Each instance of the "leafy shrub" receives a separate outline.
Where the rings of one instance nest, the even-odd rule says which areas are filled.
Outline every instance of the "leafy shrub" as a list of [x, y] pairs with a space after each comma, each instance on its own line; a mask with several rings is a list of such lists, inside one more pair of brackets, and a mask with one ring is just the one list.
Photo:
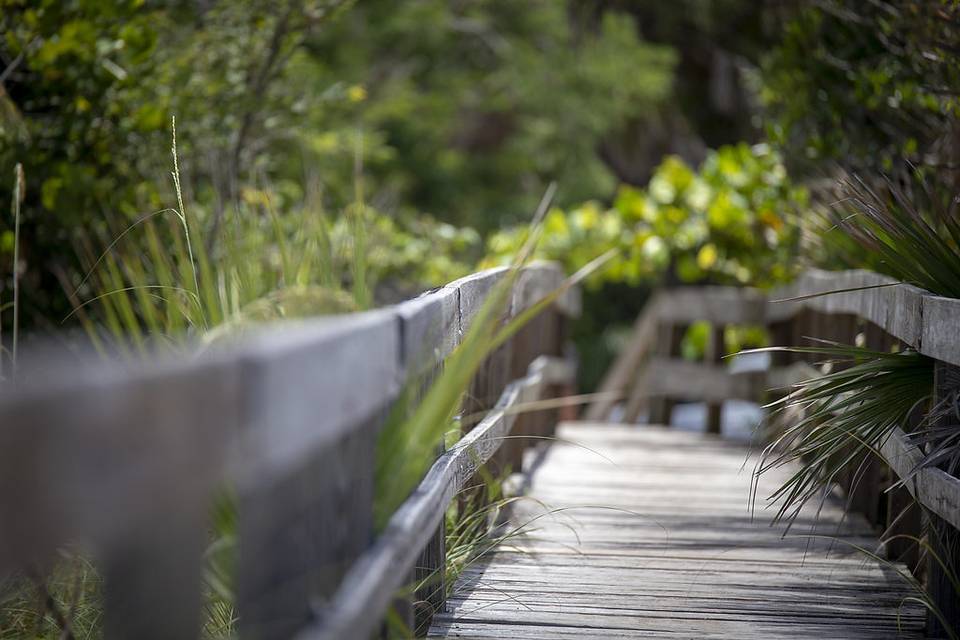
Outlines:
[[[546, 218], [540, 256], [562, 262], [573, 271], [603, 251], [616, 247], [621, 255], [592, 280], [595, 287], [605, 282], [623, 282], [634, 285], [666, 278], [685, 283], [719, 283], [770, 286], [789, 280], [797, 266], [799, 243], [798, 213], [807, 201], [805, 190], [791, 184], [778, 155], [764, 145], [739, 145], [723, 147], [710, 153], [697, 173], [674, 155], [663, 160], [645, 190], [623, 185], [609, 209], [593, 201], [567, 211], [553, 209]], [[514, 252], [524, 237], [524, 229], [510, 229], [494, 234], [488, 242], [488, 263], [499, 263]]]
[[790, 162], [820, 175], [829, 160], [851, 170], [892, 171], [904, 157], [917, 164], [941, 165], [947, 160], [937, 148], [939, 138], [955, 135], [952, 128], [960, 105], [960, 65], [952, 45], [960, 33], [960, 9], [951, 1], [905, 2], [845, 0], [827, 0], [803, 6], [785, 27], [782, 42], [763, 60], [761, 97], [769, 111], [768, 132], [772, 140], [788, 149]]

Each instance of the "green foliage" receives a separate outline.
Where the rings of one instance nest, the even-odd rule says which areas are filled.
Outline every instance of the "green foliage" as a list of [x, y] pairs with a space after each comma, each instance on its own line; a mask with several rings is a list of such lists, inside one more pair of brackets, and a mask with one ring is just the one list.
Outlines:
[[[807, 200], [804, 190], [791, 185], [777, 154], [762, 145], [753, 147], [743, 144], [712, 151], [696, 173], [677, 157], [668, 157], [659, 167], [645, 190], [622, 185], [612, 207], [606, 210], [593, 201], [566, 212], [555, 208], [547, 216], [540, 254], [575, 269], [599, 253], [614, 247], [621, 254], [591, 282], [624, 282], [632, 285], [659, 280], [663, 275], [687, 283], [713, 282], [769, 286], [789, 280], [796, 268], [799, 239], [797, 216]], [[524, 235], [522, 228], [495, 233], [488, 243], [492, 263], [514, 251]]]
[[[121, 231], [95, 259], [87, 247], [91, 267], [72, 295], [91, 290], [92, 298], [77, 303], [71, 314], [78, 314], [98, 348], [106, 336], [112, 338], [113, 347], [125, 351], [128, 345], [142, 353], [159, 344], [180, 345], [185, 338], [203, 336], [210, 340], [227, 331], [234, 331], [246, 324], [282, 318], [355, 310], [366, 302], [367, 283], [354, 287], [353, 299], [341, 292], [344, 267], [336, 268], [333, 242], [321, 213], [282, 219], [275, 212], [269, 192], [245, 190], [243, 207], [236, 210], [222, 229], [218, 253], [214, 254], [189, 231], [197, 226], [193, 215], [186, 210], [182, 196], [175, 130], [172, 151], [177, 208], [158, 211]], [[357, 203], [354, 216], [362, 219], [360, 225], [351, 226], [355, 256], [366, 252], [356, 250], [365, 209]], [[294, 229], [287, 228], [289, 222], [300, 222]], [[350, 261], [355, 276], [357, 259]]]
[[858, 178], [849, 179], [843, 184], [844, 198], [831, 217], [834, 225], [823, 237], [832, 253], [843, 258], [846, 263], [888, 274], [901, 281], [910, 283], [942, 296], [960, 298], [960, 220], [957, 216], [957, 201], [941, 189], [929, 187], [919, 174], [914, 174], [905, 189], [888, 180], [875, 190]]
[[[593, 30], [577, 31], [562, 2], [542, 0], [518, 4], [492, 0], [451, 3], [442, 0], [390, 1], [302, 0], [191, 3], [99, 2], [38, 2], [0, 0], [0, 58], [5, 65], [0, 93], [0, 170], [22, 160], [31, 186], [24, 204], [23, 258], [30, 297], [24, 311], [32, 327], [48, 316], [62, 317], [71, 307], [58, 291], [79, 270], [72, 247], [84, 236], [109, 237], [143, 215], [173, 200], [172, 190], [153, 179], [163, 162], [165, 127], [172, 113], [180, 119], [183, 193], [191, 205], [196, 235], [214, 250], [231, 209], [242, 207], [244, 189], [273, 189], [284, 195], [273, 202], [279, 218], [298, 216], [305, 201], [335, 212], [354, 198], [355, 157], [376, 186], [363, 200], [402, 227], [425, 210], [439, 220], [486, 231], [529, 210], [547, 180], [560, 178], [568, 200], [608, 195], [615, 182], [596, 152], [601, 139], [616, 131], [626, 119], [656, 109], [670, 93], [673, 57], [670, 50], [641, 42], [631, 17], [608, 12]], [[473, 259], [437, 259], [425, 270], [426, 281], [437, 281]], [[401, 281], [402, 260], [390, 263], [396, 291], [410, 291], [422, 282]], [[0, 220], [0, 253], [7, 257], [9, 222]], [[449, 229], [437, 226], [437, 239], [448, 242]]]
[[103, 583], [90, 558], [74, 549], [60, 549], [54, 568], [45, 576], [17, 574], [0, 577], [0, 640], [21, 640], [25, 638], [40, 640], [57, 640], [64, 637], [63, 622], [68, 619], [71, 636], [77, 640], [92, 640], [102, 637], [102, 595]]
[[845, 470], [852, 469], [859, 475], [863, 466], [876, 452], [893, 430], [908, 424], [911, 413], [929, 403], [933, 390], [933, 361], [911, 350], [889, 353], [831, 343], [812, 347], [779, 349], [794, 352], [821, 355], [827, 359], [828, 373], [798, 384], [789, 394], [772, 406], [785, 409], [796, 408], [802, 410], [802, 418], [793, 422], [766, 447], [754, 475], [789, 464], [800, 463], [798, 470], [768, 499], [778, 505], [777, 518], [792, 522], [807, 502], [826, 493]]
[[608, 13], [596, 33], [574, 33], [564, 3], [548, 0], [514, 3], [491, 0], [456, 3], [434, 0], [400, 3], [375, 0], [361, 4], [318, 39], [317, 46], [339, 82], [365, 88], [367, 95], [359, 112], [373, 140], [367, 160], [373, 175], [401, 201], [448, 221], [488, 230], [504, 220], [515, 222], [532, 208], [548, 180], [557, 179], [567, 200], [605, 195], [615, 184], [595, 152], [599, 139], [617, 129], [627, 116], [650, 111], [669, 94], [673, 58], [669, 50], [640, 43], [630, 17]]
[[790, 150], [787, 159], [821, 172], [829, 159], [851, 169], [888, 171], [900, 167], [902, 157], [916, 163], [942, 164], [946, 159], [936, 148], [937, 140], [949, 135], [960, 106], [960, 66], [953, 45], [960, 34], [960, 12], [956, 3], [949, 0], [910, 3], [886, 1], [830, 0], [803, 8], [785, 27], [782, 43], [767, 56], [762, 71], [762, 98], [774, 117], [768, 126], [770, 137]]
[[[239, 205], [224, 213], [224, 222], [205, 236], [195, 234], [200, 229], [192, 206], [188, 212], [183, 201], [175, 131], [172, 150], [174, 191], [178, 207], [157, 211], [114, 233], [112, 238], [83, 235], [82, 262], [88, 266], [85, 276], [64, 284], [74, 306], [67, 318], [77, 315], [97, 347], [144, 353], [159, 345], [182, 346], [188, 337], [213, 340], [251, 325], [278, 319], [347, 312], [371, 307], [372, 292], [382, 279], [395, 289], [394, 297], [410, 296], [425, 285], [445, 283], [469, 272], [470, 256], [480, 239], [472, 229], [458, 229], [425, 216], [412, 217], [405, 223], [386, 217], [357, 200], [331, 221], [318, 202], [294, 202], [275, 190], [243, 188]], [[279, 215], [273, 203], [285, 201], [290, 215]]]

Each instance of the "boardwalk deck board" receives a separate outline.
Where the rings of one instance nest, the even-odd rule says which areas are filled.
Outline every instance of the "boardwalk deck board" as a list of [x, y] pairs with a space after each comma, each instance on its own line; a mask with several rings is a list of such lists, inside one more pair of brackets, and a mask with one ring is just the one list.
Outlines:
[[[817, 518], [815, 505], [804, 510], [791, 533], [770, 525], [770, 512], [748, 508], [753, 461], [747, 448], [714, 437], [655, 427], [569, 423], [560, 426], [559, 438], [532, 473], [528, 494], [533, 499], [519, 503], [510, 526], [525, 526], [525, 532], [464, 571], [454, 587], [445, 612], [434, 619], [429, 638], [493, 639], [756, 638], [878, 639], [923, 637], [924, 611], [906, 598], [914, 593], [896, 571], [903, 568], [870, 559], [852, 546], [877, 547], [876, 534], [862, 517], [844, 514], [839, 502], [828, 501]], [[758, 495], [766, 496], [787, 476], [780, 469], [761, 479]]]

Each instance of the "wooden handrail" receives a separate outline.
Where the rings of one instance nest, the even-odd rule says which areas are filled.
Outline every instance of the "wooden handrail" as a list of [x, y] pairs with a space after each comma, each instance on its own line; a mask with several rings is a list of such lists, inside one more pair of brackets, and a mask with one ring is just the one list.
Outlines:
[[[474, 470], [497, 452], [504, 433], [527, 419], [505, 410], [519, 399], [527, 402], [563, 382], [557, 360], [565, 337], [564, 318], [579, 311], [579, 294], [574, 287], [488, 359], [469, 394], [474, 410], [494, 411], [435, 464], [423, 486], [408, 499], [377, 543], [372, 523], [373, 481], [377, 435], [402, 386], [416, 380], [427, 386], [459, 343], [487, 295], [507, 271], [501, 268], [473, 274], [409, 301], [375, 311], [268, 326], [188, 361], [156, 360], [140, 365], [43, 358], [21, 386], [0, 391], [0, 575], [46, 563], [60, 545], [77, 543], [91, 551], [106, 574], [106, 638], [196, 637], [200, 618], [202, 553], [208, 533], [205, 523], [212, 498], [224, 483], [237, 491], [240, 520], [239, 608], [241, 637], [282, 638], [348, 615], [336, 605], [344, 576], [357, 575], [356, 562], [383, 562], [376, 549], [391, 548], [387, 564], [398, 572], [382, 577], [382, 584], [404, 585], [419, 554], [441, 520], [446, 503]], [[514, 316], [560, 285], [565, 277], [557, 265], [535, 262], [520, 273], [507, 313]], [[378, 589], [364, 608], [365, 623], [378, 624], [389, 602]], [[509, 385], [511, 372], [529, 367], [526, 377]]]

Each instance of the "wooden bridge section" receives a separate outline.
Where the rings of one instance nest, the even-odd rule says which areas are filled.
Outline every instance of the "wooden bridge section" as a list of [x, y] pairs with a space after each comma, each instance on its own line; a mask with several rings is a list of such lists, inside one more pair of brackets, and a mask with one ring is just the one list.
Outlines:
[[[806, 509], [786, 538], [782, 527], [769, 527], [770, 514], [760, 509], [752, 518], [749, 500], [752, 468], [747, 448], [711, 436], [656, 427], [567, 422], [557, 430], [562, 441], [554, 444], [533, 472], [528, 496], [509, 525], [524, 534], [510, 540], [463, 574], [448, 599], [447, 612], [435, 617], [430, 638], [497, 639], [717, 638], [740, 639], [808, 638], [839, 639], [922, 638], [924, 608], [908, 599], [916, 595], [901, 573], [906, 567], [869, 558], [855, 548], [877, 549], [876, 531], [861, 515], [844, 516], [840, 500], [827, 503], [817, 518], [815, 505]], [[770, 494], [786, 476], [786, 469], [761, 477], [759, 496]]]
[[[547, 298], [564, 280], [556, 265], [535, 264], [518, 274], [503, 320], [543, 308], [532, 321], [489, 354], [466, 391], [463, 413], [482, 416], [446, 452], [438, 441], [436, 461], [383, 527], [373, 519], [378, 438], [392, 411], [409, 409], [458, 349], [490, 291], [505, 279], [503, 268], [477, 273], [399, 305], [370, 312], [266, 327], [223, 349], [182, 360], [130, 364], [44, 360], [34, 379], [0, 391], [0, 581], [50, 566], [63, 547], [83, 548], [102, 574], [105, 640], [197, 638], [202, 624], [211, 508], [228, 494], [236, 505], [234, 581], [231, 602], [239, 638], [329, 640], [397, 637], [395, 621], [410, 634], [471, 638], [866, 638], [946, 636], [945, 622], [960, 630], [960, 601], [952, 582], [960, 571], [960, 479], [940, 468], [923, 469], [901, 485], [921, 456], [908, 434], [899, 430], [878, 447], [882, 458], [839, 479], [836, 502], [803, 514], [789, 536], [767, 526], [770, 512], [749, 513], [750, 462], [747, 450], [718, 436], [720, 407], [727, 399], [759, 399], [770, 389], [815, 372], [808, 362], [775, 360], [772, 370], [736, 373], [725, 365], [719, 345], [724, 325], [765, 324], [778, 344], [798, 344], [806, 335], [885, 348], [900, 344], [934, 359], [937, 400], [960, 398], [960, 303], [867, 272], [807, 273], [781, 298], [845, 289], [845, 293], [775, 305], [761, 292], [726, 288], [688, 289], [660, 294], [637, 322], [634, 337], [603, 385], [606, 396], [587, 410], [585, 423], [566, 423], [555, 441], [556, 409], [523, 412], [533, 403], [571, 393], [576, 364], [565, 344], [580, 303], [575, 289]], [[483, 469], [525, 469], [529, 492], [510, 516], [526, 535], [511, 537], [449, 584], [444, 514]], [[668, 425], [673, 404], [688, 399], [709, 404], [707, 435], [609, 423], [618, 417], [630, 423], [644, 411]], [[714, 339], [705, 363], [690, 363], [677, 357], [683, 328], [698, 319], [711, 322]], [[909, 567], [916, 591], [937, 606], [941, 618], [923, 614], [899, 571]], [[757, 494], [762, 500], [783, 478], [780, 470], [765, 476]], [[886, 557], [872, 560], [852, 544]], [[935, 554], [918, 553], [920, 537]]]

